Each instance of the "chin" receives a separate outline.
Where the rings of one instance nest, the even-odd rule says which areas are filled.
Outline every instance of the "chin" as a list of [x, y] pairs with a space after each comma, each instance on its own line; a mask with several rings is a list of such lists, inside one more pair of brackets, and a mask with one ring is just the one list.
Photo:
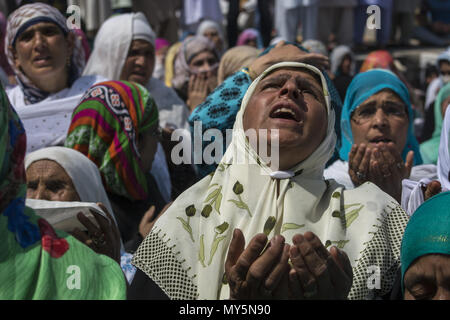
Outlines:
[[143, 86], [145, 86], [148, 82], [150, 78], [150, 77], [137, 76], [133, 75], [129, 77], [128, 81], [135, 82], [142, 85]]

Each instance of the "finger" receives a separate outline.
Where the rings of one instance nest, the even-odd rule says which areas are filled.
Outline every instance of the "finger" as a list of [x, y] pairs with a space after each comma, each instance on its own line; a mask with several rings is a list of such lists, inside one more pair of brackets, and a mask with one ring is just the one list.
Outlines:
[[[305, 292], [313, 292], [317, 289], [317, 285], [315, 279], [310, 271], [309, 271], [297, 245], [291, 245], [290, 252], [289, 251], [291, 262], [292, 268], [290, 272], [290, 287], [294, 294], [296, 299], [304, 299]], [[295, 276], [291, 274], [295, 272]]]
[[264, 286], [267, 290], [273, 291], [277, 288], [281, 281], [284, 275], [288, 273], [289, 267], [288, 261], [289, 257], [289, 251], [290, 247], [288, 244], [284, 244], [284, 247], [279, 260], [277, 264], [274, 267], [272, 272], [267, 276], [265, 281]]
[[411, 174], [412, 169], [414, 162], [414, 151], [410, 150], [407, 155], [405, 164], [406, 176], [405, 178], [409, 178]]
[[83, 243], [86, 243], [86, 241], [90, 240], [89, 236], [84, 232], [82, 231], [78, 228], [74, 228], [74, 229], [70, 234], [78, 240]]
[[425, 201], [431, 198], [441, 192], [441, 185], [439, 181], [435, 180], [434, 180], [427, 185], [425, 192], [424, 199]]
[[375, 157], [377, 164], [378, 171], [382, 174], [381, 175], [379, 178], [381, 180], [389, 177], [391, 174], [387, 165], [387, 163], [383, 155], [383, 151], [380, 149], [376, 148], [374, 151]]
[[304, 299], [304, 295], [303, 288], [301, 284], [301, 281], [297, 273], [297, 270], [293, 268], [292, 267], [289, 271], [288, 278], [289, 283], [288, 284], [291, 295], [290, 299], [296, 299], [296, 300], [300, 299]]
[[110, 228], [112, 231], [116, 241], [121, 241], [121, 237], [119, 229], [117, 224], [113, 216], [112, 215], [104, 205], [103, 203], [97, 203], [97, 204], [107, 216], [109, 220], [109, 224]]
[[367, 176], [367, 172], [369, 167], [369, 163], [371, 158], [371, 149], [367, 148], [362, 159], [359, 166], [358, 171], [366, 176]]
[[[247, 274], [246, 280], [252, 290], [258, 291], [261, 283], [271, 271], [274, 266], [279, 258], [283, 251], [285, 240], [283, 236], [278, 235], [271, 239], [270, 244], [267, 250], [255, 260], [255, 262], [251, 265]], [[274, 274], [273, 277], [275, 278], [272, 280], [276, 282], [278, 274]], [[259, 252], [261, 252], [262, 248]]]
[[[300, 236], [295, 236], [293, 240], [299, 249], [300, 253], [302, 256], [308, 269], [313, 275], [317, 283], [318, 291], [318, 297], [322, 298], [326, 296], [332, 288], [332, 285], [330, 275], [328, 271], [328, 259], [324, 259], [320, 257], [320, 256], [310, 242], [305, 239], [304, 237], [300, 238]], [[309, 290], [305, 288], [306, 294]]]
[[154, 205], [152, 206], [151, 206], [149, 210], [145, 213], [143, 218], [142, 220], [146, 222], [150, 222], [154, 219], [156, 208]]
[[233, 236], [229, 246], [229, 251], [228, 249], [227, 257], [225, 263], [225, 268], [227, 275], [230, 273], [233, 266], [236, 265], [238, 259], [244, 250], [245, 246], [245, 239], [241, 230], [239, 229], [235, 229], [233, 233]]
[[273, 299], [280, 300], [285, 300], [289, 298], [289, 265], [287, 269], [283, 274], [282, 277], [278, 285], [273, 291], [272, 295]]
[[274, 48], [279, 48], [285, 45], [285, 40], [282, 40], [280, 41], [276, 44]]
[[330, 257], [330, 253], [326, 248], [321, 241], [319, 237], [318, 237], [312, 232], [305, 232], [304, 237], [310, 244], [316, 252], [321, 259], [325, 260], [329, 258]]
[[351, 163], [351, 168], [356, 172], [357, 172], [360, 164], [365, 153], [366, 148], [366, 144], [362, 144], [358, 146], [357, 145], [357, 149], [355, 155], [352, 160]]
[[99, 228], [92, 223], [89, 218], [86, 217], [83, 213], [79, 212], [77, 215], [77, 218], [80, 222], [82, 224], [87, 228], [88, 234], [93, 235], [95, 235], [99, 233], [100, 232]]
[[331, 259], [328, 264], [328, 268], [331, 278], [331, 280], [335, 289], [334, 291], [337, 297], [343, 299], [347, 298], [347, 297], [352, 285], [353, 273], [348, 256], [341, 250], [333, 246], [330, 250], [330, 255]]

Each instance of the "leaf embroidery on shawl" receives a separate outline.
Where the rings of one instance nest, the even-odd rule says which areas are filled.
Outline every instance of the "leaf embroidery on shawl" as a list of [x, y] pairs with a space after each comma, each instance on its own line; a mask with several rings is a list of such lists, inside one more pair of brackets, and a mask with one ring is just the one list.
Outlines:
[[204, 262], [205, 258], [204, 247], [204, 235], [202, 234], [200, 238], [200, 243], [199, 256], [199, 260], [201, 263], [203, 267], [207, 267], [206, 266]]
[[264, 227], [263, 232], [266, 236], [270, 236], [269, 235], [275, 226], [276, 222], [276, 218], [274, 216], [270, 216], [265, 223]]
[[287, 230], [294, 230], [299, 229], [305, 227], [305, 224], [300, 225], [293, 223], [287, 223], [283, 224], [281, 229], [281, 233], [285, 232]]
[[210, 257], [208, 264], [209, 265], [210, 265], [219, 245], [222, 240], [226, 239], [227, 236], [219, 236], [226, 232], [229, 226], [228, 222], [224, 222], [224, 223], [216, 227], [214, 231], [215, 231], [215, 236], [213, 242], [211, 246]]
[[233, 200], [231, 199], [227, 201], [234, 203], [238, 208], [243, 209], [247, 211], [250, 217], [252, 217], [250, 210], [247, 204], [242, 200], [241, 195], [244, 191], [244, 189], [243, 185], [238, 182], [240, 181], [237, 181], [234, 186], [233, 188], [233, 192], [237, 195], [238, 199], [239, 200]]
[[347, 205], [343, 208], [346, 209], [356, 206], [361, 206], [358, 208], [354, 209], [349, 212], [343, 213], [339, 211], [335, 211], [332, 213], [332, 217], [339, 218], [345, 221], [346, 225], [348, 229], [352, 223], [359, 217], [359, 213], [364, 207], [365, 206], [359, 203], [355, 203], [357, 204], [353, 204]]
[[333, 241], [327, 240], [325, 243], [325, 247], [327, 248], [331, 246], [332, 245], [336, 245], [339, 249], [343, 249], [345, 246], [350, 240], [343, 240]]
[[[222, 188], [222, 186], [220, 186], [220, 187], [211, 192], [207, 197], [204, 202], [204, 203], [208, 203], [209, 201], [209, 205], [212, 209], [212, 205], [214, 204], [214, 208], [218, 213], [220, 216], [220, 208], [222, 200], [223, 197], [221, 192]], [[208, 188], [210, 188], [218, 185], [216, 184], [212, 185]]]
[[190, 225], [190, 217], [194, 216], [196, 212], [196, 209], [194, 205], [189, 205], [185, 210], [187, 216], [187, 220], [185, 220], [181, 217], [177, 217], [177, 219], [181, 222], [183, 227], [188, 233], [189, 234], [192, 241], [193, 242], [195, 242], [194, 237], [193, 239], [192, 229]]

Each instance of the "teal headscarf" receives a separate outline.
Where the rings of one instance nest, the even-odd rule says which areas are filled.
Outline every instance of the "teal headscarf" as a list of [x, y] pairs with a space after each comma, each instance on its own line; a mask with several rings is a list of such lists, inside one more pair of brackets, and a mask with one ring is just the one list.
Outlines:
[[450, 95], [450, 83], [441, 88], [438, 94], [434, 104], [434, 112], [435, 128], [431, 138], [420, 145], [420, 150], [423, 157], [424, 163], [436, 164], [438, 159], [439, 148], [442, 128], [443, 121], [443, 117], [441, 109], [441, 105], [444, 100]]
[[361, 73], [354, 77], [347, 91], [341, 115], [341, 124], [342, 136], [341, 147], [339, 153], [342, 160], [348, 161], [348, 155], [351, 149], [353, 143], [353, 139], [350, 120], [353, 112], [356, 109], [367, 99], [377, 93], [385, 89], [389, 89], [396, 93], [403, 101], [407, 107], [409, 122], [406, 145], [402, 153], [402, 157], [405, 161], [407, 153], [411, 150], [414, 151], [414, 164], [418, 165], [423, 163], [422, 158], [420, 154], [419, 145], [413, 133], [413, 123], [414, 117], [411, 105], [408, 89], [398, 77], [390, 71], [382, 69], [373, 69], [366, 72]]
[[401, 263], [402, 289], [404, 292], [404, 285], [403, 281], [405, 273], [414, 261], [420, 257], [429, 254], [443, 254], [450, 255], [450, 192], [445, 192], [437, 195], [422, 204], [415, 212], [408, 223], [403, 236], [401, 248]]

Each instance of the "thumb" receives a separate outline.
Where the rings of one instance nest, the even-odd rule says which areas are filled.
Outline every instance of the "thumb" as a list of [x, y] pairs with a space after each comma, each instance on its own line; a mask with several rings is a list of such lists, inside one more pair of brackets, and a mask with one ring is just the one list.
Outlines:
[[155, 211], [156, 209], [154, 205], [150, 207], [150, 208], [145, 214], [142, 220], [146, 222], [148, 222], [152, 221], [155, 215]]
[[414, 151], [409, 151], [407, 155], [405, 165], [407, 176], [408, 179], [410, 176], [413, 165], [414, 159]]

